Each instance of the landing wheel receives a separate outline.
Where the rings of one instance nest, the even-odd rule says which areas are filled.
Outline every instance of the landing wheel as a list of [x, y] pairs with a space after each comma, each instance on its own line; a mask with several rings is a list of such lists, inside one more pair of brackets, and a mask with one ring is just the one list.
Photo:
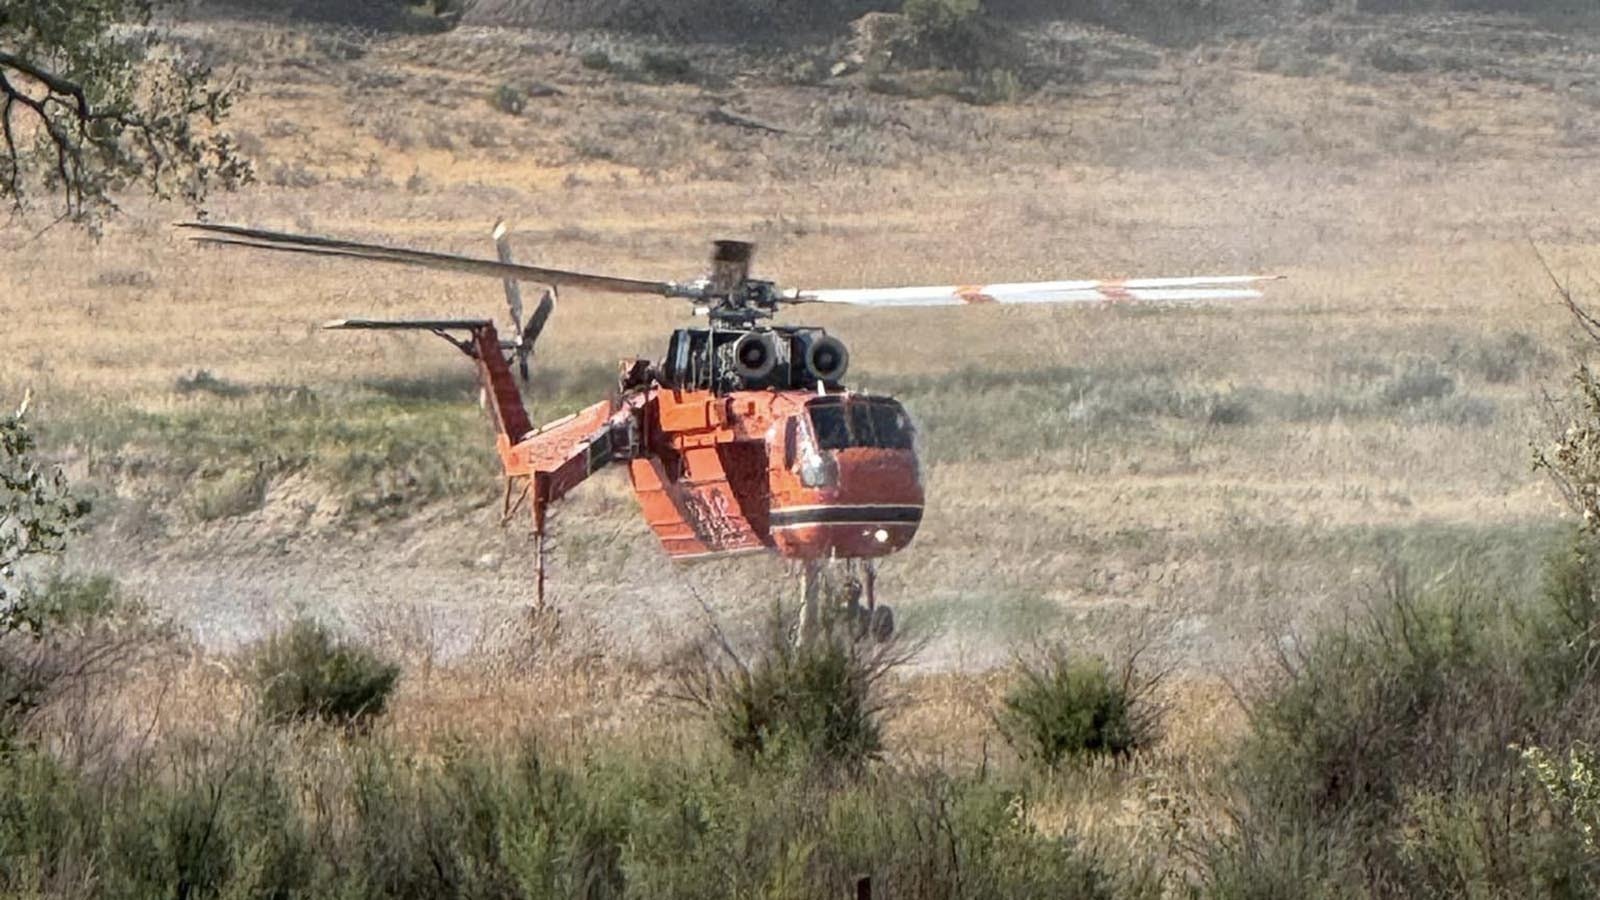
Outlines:
[[895, 620], [892, 607], [876, 602], [876, 580], [877, 574], [876, 563], [872, 561], [861, 561], [862, 585], [866, 602], [862, 624], [862, 636], [876, 643], [885, 643], [893, 640], [895, 629]]
[[877, 643], [886, 643], [893, 639], [895, 628], [895, 619], [892, 607], [885, 604], [880, 604], [867, 611], [865, 633], [866, 637]]
[[848, 619], [853, 625], [853, 638], [858, 641], [871, 641], [875, 643], [884, 643], [892, 640], [895, 630], [895, 619], [893, 609], [886, 604], [877, 604], [871, 607], [858, 605], [851, 605], [847, 610]]

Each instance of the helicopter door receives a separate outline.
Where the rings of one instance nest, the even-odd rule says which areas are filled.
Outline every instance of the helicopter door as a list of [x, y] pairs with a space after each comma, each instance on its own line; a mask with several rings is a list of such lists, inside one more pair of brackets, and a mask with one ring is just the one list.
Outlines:
[[796, 464], [797, 452], [797, 443], [800, 439], [799, 417], [790, 416], [785, 423], [782, 451], [783, 455], [782, 469], [793, 472]]

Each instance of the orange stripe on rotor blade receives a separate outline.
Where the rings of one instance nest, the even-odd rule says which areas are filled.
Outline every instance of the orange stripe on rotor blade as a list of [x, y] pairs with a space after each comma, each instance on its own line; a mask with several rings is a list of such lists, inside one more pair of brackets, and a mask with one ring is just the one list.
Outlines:
[[966, 303], [973, 304], [996, 303], [997, 301], [991, 296], [984, 292], [983, 286], [960, 286], [956, 288], [954, 295]]
[[1123, 279], [1104, 282], [1098, 289], [1108, 302], [1131, 302], [1136, 299], [1132, 292], [1126, 287]]

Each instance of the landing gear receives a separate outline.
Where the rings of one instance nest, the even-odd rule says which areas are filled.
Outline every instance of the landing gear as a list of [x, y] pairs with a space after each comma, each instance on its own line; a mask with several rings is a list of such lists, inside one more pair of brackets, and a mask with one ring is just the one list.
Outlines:
[[892, 607], [877, 603], [875, 595], [876, 565], [868, 560], [844, 560], [809, 560], [804, 563], [801, 580], [801, 610], [796, 636], [797, 643], [804, 646], [834, 626], [843, 627], [854, 640], [884, 643], [894, 637], [895, 622]]
[[867, 613], [863, 620], [863, 636], [877, 643], [887, 642], [893, 638], [895, 629], [895, 622], [892, 608], [887, 605], [879, 605], [863, 612]]

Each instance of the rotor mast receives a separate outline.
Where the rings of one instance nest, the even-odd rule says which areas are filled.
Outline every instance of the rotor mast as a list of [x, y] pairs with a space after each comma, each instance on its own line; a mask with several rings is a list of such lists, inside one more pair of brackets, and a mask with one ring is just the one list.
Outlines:
[[698, 303], [696, 312], [705, 314], [714, 326], [721, 325], [748, 329], [759, 319], [772, 317], [783, 298], [773, 282], [749, 277], [755, 246], [752, 242], [733, 240], [718, 240], [713, 243], [710, 273], [705, 277], [685, 284], [671, 283], [672, 296], [686, 297]]

